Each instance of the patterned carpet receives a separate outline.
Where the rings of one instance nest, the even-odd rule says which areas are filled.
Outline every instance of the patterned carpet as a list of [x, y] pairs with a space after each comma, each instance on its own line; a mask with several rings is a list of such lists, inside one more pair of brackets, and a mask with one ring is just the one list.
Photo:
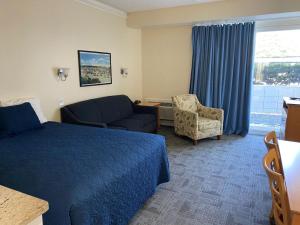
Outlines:
[[158, 187], [156, 194], [151, 198], [132, 220], [130, 225], [246, 225], [269, 225], [268, 215], [271, 205], [271, 198], [265, 173], [262, 168], [262, 157], [266, 150], [263, 144], [262, 136], [249, 135], [244, 138], [237, 136], [225, 136], [219, 141], [211, 139], [200, 141], [198, 145], [193, 146], [191, 141], [187, 139], [178, 137], [174, 135], [172, 130], [164, 127], [160, 133], [166, 137], [168, 146], [171, 174], [171, 181]]

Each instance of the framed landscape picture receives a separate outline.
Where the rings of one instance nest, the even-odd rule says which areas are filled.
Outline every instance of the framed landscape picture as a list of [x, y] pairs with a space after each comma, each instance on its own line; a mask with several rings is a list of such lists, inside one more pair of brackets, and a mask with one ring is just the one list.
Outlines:
[[111, 59], [111, 55], [110, 53], [100, 52], [88, 51], [78, 50], [79, 69], [80, 81], [80, 86], [82, 87], [100, 85], [108, 84], [112, 84], [112, 78]]

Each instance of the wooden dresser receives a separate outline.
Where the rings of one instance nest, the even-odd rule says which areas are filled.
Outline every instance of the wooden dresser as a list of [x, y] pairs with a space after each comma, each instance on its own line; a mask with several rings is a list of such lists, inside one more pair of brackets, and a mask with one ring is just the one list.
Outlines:
[[283, 120], [281, 126], [281, 138], [286, 140], [289, 141], [293, 141], [300, 142], [300, 98], [298, 99], [286, 97], [284, 97], [283, 102]]
[[49, 209], [48, 202], [11, 189], [5, 187], [0, 185], [0, 225], [43, 225], [42, 215]]

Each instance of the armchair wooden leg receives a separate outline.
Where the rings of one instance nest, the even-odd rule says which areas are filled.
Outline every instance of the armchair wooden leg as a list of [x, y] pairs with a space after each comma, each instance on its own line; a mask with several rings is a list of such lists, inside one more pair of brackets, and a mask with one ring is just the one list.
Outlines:
[[197, 140], [193, 140], [193, 144], [196, 145], [197, 145]]
[[219, 140], [221, 140], [221, 135], [218, 135], [217, 138]]

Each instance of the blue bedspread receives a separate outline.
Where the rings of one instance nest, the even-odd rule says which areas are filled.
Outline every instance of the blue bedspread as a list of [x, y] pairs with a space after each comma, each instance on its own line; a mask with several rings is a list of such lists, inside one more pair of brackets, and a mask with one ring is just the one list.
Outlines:
[[88, 127], [49, 122], [45, 124], [44, 129], [29, 131], [15, 137], [0, 139], [0, 184], [49, 201], [50, 210], [44, 215], [44, 225], [125, 225], [150, 196], [154, 193], [158, 184], [169, 181], [169, 168], [164, 137], [150, 134]]

